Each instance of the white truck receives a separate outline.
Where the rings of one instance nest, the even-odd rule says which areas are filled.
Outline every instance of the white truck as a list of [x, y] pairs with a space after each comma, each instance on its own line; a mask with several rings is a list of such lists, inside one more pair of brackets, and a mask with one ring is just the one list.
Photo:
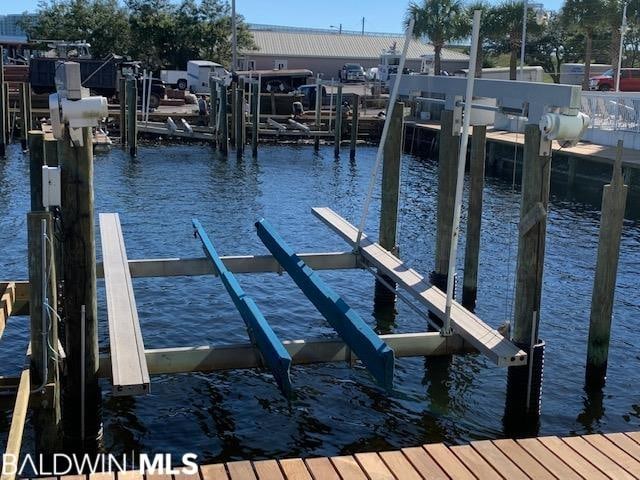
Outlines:
[[188, 90], [194, 93], [209, 93], [209, 76], [212, 74], [221, 78], [225, 78], [230, 77], [230, 74], [222, 65], [215, 62], [204, 60], [192, 60], [187, 63], [187, 71], [177, 70], [161, 70], [160, 79], [167, 85], [180, 90]]

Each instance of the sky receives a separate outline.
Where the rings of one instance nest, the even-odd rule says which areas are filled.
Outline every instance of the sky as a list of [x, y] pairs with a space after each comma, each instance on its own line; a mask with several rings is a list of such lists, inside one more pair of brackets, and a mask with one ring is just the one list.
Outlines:
[[[342, 24], [343, 29], [360, 31], [362, 27], [362, 17], [365, 16], [365, 30], [373, 32], [401, 32], [403, 15], [409, 2], [405, 0], [323, 0], [319, 2], [304, 0], [236, 0], [236, 8], [238, 13], [244, 15], [247, 22], [279, 25], [321, 28], [337, 27]], [[35, 11], [39, 0], [0, 0], [0, 14], [21, 13], [25, 11]], [[562, 4], [562, 0], [545, 0], [542, 2], [548, 10], [558, 10]], [[488, 0], [492, 3], [497, 3], [496, 0]]]

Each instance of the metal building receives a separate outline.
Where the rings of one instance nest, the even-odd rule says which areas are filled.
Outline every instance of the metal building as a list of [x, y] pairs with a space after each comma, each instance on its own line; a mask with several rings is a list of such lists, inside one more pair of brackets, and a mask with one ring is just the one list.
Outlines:
[[[366, 69], [378, 66], [380, 55], [394, 45], [401, 49], [405, 38], [400, 34], [367, 33], [316, 29], [251, 24], [250, 29], [258, 50], [240, 51], [239, 66], [242, 70], [295, 69], [304, 68], [323, 75], [323, 78], [337, 77], [339, 69], [346, 63], [358, 63]], [[433, 55], [434, 51], [433, 46], [413, 40], [409, 48], [406, 67], [415, 71], [420, 71], [421, 55]], [[465, 54], [449, 49], [442, 49], [442, 68], [450, 72], [468, 67], [469, 57]]]

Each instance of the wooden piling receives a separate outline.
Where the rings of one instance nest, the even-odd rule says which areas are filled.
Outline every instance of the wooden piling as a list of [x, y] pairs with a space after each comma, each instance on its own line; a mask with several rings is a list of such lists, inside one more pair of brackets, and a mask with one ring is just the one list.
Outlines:
[[568, 168], [567, 189], [573, 189], [575, 183], [576, 175], [577, 159], [574, 157], [568, 157]]
[[25, 116], [27, 123], [27, 132], [33, 129], [34, 122], [33, 121], [32, 103], [30, 82], [25, 83], [24, 95], [25, 111]]
[[225, 155], [228, 153], [229, 144], [228, 123], [228, 94], [227, 89], [221, 82], [219, 85], [219, 99], [220, 103], [218, 121], [218, 126], [219, 128], [217, 137], [218, 141], [218, 150]]
[[29, 131], [28, 136], [30, 167], [30, 184], [31, 212], [44, 211], [43, 202], [42, 166], [45, 164], [44, 157], [44, 133], [41, 131]]
[[259, 98], [259, 87], [258, 83], [256, 83], [251, 85], [252, 92], [251, 101], [252, 130], [251, 140], [252, 148], [252, 153], [253, 157], [257, 157], [258, 149], [258, 138], [259, 116], [258, 112]]
[[589, 389], [602, 388], [605, 382], [607, 368], [613, 306], [621, 239], [628, 188], [624, 183], [621, 164], [622, 148], [622, 140], [618, 141], [617, 158], [614, 165], [611, 183], [604, 186], [603, 191], [598, 251], [591, 308], [586, 371], [586, 384]]
[[244, 107], [244, 92], [239, 86], [235, 91], [235, 116], [236, 114], [235, 123], [235, 132], [236, 154], [238, 158], [242, 157], [244, 145], [243, 142], [243, 129]]
[[51, 138], [44, 140], [44, 164], [54, 167], [59, 166], [58, 147], [58, 140]]
[[350, 159], [353, 160], [355, 159], [356, 151], [356, 147], [358, 134], [359, 116], [359, 106], [360, 96], [355, 93], [352, 97], [352, 117], [350, 137]]
[[336, 110], [336, 114], [334, 128], [335, 139], [334, 140], [334, 153], [335, 157], [339, 157], [340, 153], [340, 144], [342, 137], [342, 85], [337, 86]]
[[20, 138], [21, 146], [23, 151], [27, 150], [28, 146], [28, 141], [27, 137], [28, 131], [27, 110], [26, 105], [26, 87], [24, 82], [20, 82], [18, 85], [18, 98], [19, 112], [21, 120]]
[[126, 82], [127, 117], [128, 125], [127, 139], [129, 147], [129, 152], [132, 157], [137, 156], [137, 93], [136, 78], [128, 78]]
[[508, 371], [505, 413], [503, 421], [505, 433], [510, 436], [521, 435], [536, 436], [539, 426], [544, 359], [544, 342], [538, 338], [546, 233], [547, 212], [549, 196], [551, 167], [551, 157], [540, 155], [541, 133], [537, 124], [527, 124], [525, 128], [525, 142], [523, 150], [522, 183], [521, 205], [515, 295], [515, 306], [511, 341], [528, 353], [527, 366], [509, 367]]
[[239, 79], [239, 100], [238, 98], [239, 106], [239, 112], [241, 139], [242, 150], [244, 150], [244, 146], [246, 145], [246, 122], [246, 100], [245, 96], [246, 92], [245, 89], [246, 82], [244, 76]]
[[215, 138], [218, 127], [216, 123], [217, 118], [216, 114], [217, 110], [217, 93], [218, 91], [217, 84], [213, 77], [209, 77], [210, 102], [209, 109], [209, 126], [214, 129], [214, 138]]
[[236, 143], [236, 122], [237, 112], [236, 114], [237, 106], [237, 92], [236, 83], [232, 83], [230, 89], [229, 95], [230, 109], [230, 117], [231, 115], [229, 134], [229, 142], [232, 147], [235, 147]]
[[[538, 126], [529, 124], [525, 128], [525, 142], [523, 156], [522, 189], [518, 252], [515, 297], [515, 307], [512, 340], [520, 346], [529, 346], [532, 341], [532, 326], [534, 315], [537, 319], [540, 311], [546, 234], [546, 218], [549, 197], [551, 166], [551, 158], [547, 156], [540, 156], [540, 131]], [[533, 333], [537, 337], [537, 327]]]
[[444, 109], [441, 113], [441, 128], [439, 139], [438, 189], [437, 206], [436, 245], [435, 258], [435, 269], [431, 276], [431, 283], [442, 291], [446, 291], [450, 248], [453, 232], [452, 230], [457, 176], [459, 144], [459, 135], [454, 135], [454, 111]]
[[[316, 87], [315, 110], [315, 130], [320, 132], [321, 128], [322, 97], [322, 93], [323, 87], [318, 76], [318, 78], [316, 81]], [[320, 140], [319, 135], [315, 135], [314, 140], [314, 150], [317, 151], [319, 150], [319, 142]]]
[[465, 251], [462, 303], [466, 308], [473, 311], [476, 305], [481, 226], [486, 150], [486, 126], [482, 125], [473, 126], [470, 161], [470, 182]]
[[[64, 385], [63, 417], [66, 449], [73, 452], [92, 448], [93, 444], [101, 435], [101, 397], [98, 379], [98, 334], [96, 288], [96, 251], [95, 242], [92, 135], [90, 128], [83, 128], [83, 147], [72, 146], [67, 132], [61, 143], [62, 185], [63, 249], [64, 301], [67, 368]], [[81, 311], [85, 309], [84, 338], [81, 333]], [[85, 374], [83, 383], [81, 375], [83, 360]], [[135, 117], [135, 103], [129, 115]], [[84, 406], [84, 422], [79, 418]], [[82, 359], [83, 343], [85, 355]], [[84, 387], [84, 398], [80, 395]]]
[[119, 101], [119, 118], [120, 138], [120, 142], [122, 146], [126, 145], [127, 141], [127, 123], [126, 119], [127, 111], [127, 103], [126, 94], [127, 86], [125, 78], [119, 78], [119, 91], [118, 95]]
[[[34, 408], [34, 423], [36, 452], [47, 458], [52, 454], [59, 451], [62, 442], [60, 392], [59, 383], [59, 364], [49, 350], [50, 346], [58, 346], [57, 294], [55, 262], [51, 245], [54, 230], [51, 212], [38, 211], [27, 214], [29, 280], [30, 284], [30, 329], [31, 361], [30, 368], [31, 388], [41, 393], [45, 390], [49, 390], [48, 394], [36, 398]], [[48, 241], [43, 237], [42, 226], [44, 220]], [[46, 263], [43, 269], [43, 251]]]
[[0, 156], [5, 156], [6, 151], [8, 123], [7, 121], [8, 101], [6, 94], [4, 75], [4, 68], [2, 64], [3, 54], [3, 47], [0, 46], [0, 69]]

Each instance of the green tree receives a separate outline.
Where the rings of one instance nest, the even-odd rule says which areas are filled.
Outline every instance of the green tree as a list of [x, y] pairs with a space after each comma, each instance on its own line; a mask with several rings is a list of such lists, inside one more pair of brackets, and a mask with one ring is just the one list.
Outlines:
[[[496, 53], [510, 53], [510, 59], [509, 64], [510, 72], [510, 80], [516, 80], [518, 59], [520, 52], [522, 40], [523, 14], [524, 8], [523, 2], [508, 0], [492, 8], [487, 24], [488, 36], [491, 43], [491, 49]], [[527, 34], [534, 36], [542, 31], [543, 27], [537, 24], [535, 20], [535, 14], [530, 10], [527, 11]]]
[[411, 2], [405, 15], [405, 25], [408, 25], [411, 19], [415, 19], [415, 24], [413, 34], [416, 38], [425, 38], [433, 44], [434, 50], [434, 70], [436, 75], [441, 74], [441, 52], [446, 43], [466, 37], [470, 31], [470, 25], [464, 8], [460, 0], [423, 0], [419, 2]]
[[603, 27], [603, 13], [606, 7], [602, 0], [566, 0], [561, 12], [561, 19], [566, 28], [580, 33], [584, 35], [584, 61], [585, 65], [582, 86], [584, 90], [589, 90], [590, 67], [592, 60], [594, 34]]
[[91, 44], [94, 57], [104, 57], [113, 52], [128, 52], [130, 45], [130, 31], [127, 11], [119, 5], [118, 0], [41, 0], [35, 17], [25, 17], [22, 24], [31, 39], [62, 40], [74, 41], [85, 40]]

